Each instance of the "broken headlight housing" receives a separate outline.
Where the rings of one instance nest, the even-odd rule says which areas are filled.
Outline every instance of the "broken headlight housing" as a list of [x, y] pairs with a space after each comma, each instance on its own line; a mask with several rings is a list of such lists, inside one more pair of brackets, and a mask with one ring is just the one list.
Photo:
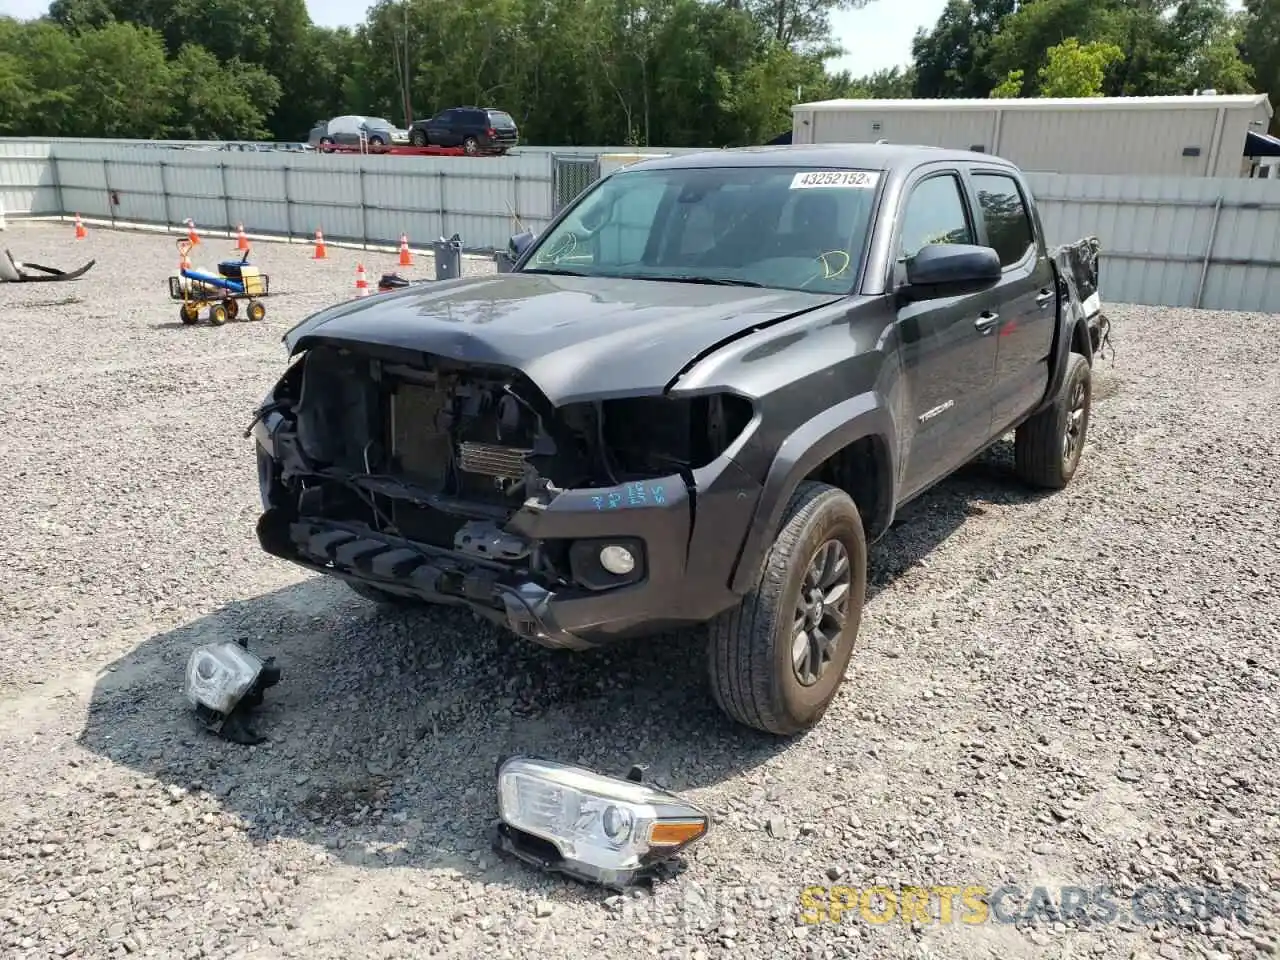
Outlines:
[[519, 756], [501, 763], [498, 772], [499, 814], [497, 848], [527, 862], [586, 881], [620, 889], [653, 879], [659, 869], [709, 831], [710, 817], [703, 809], [671, 793], [641, 782], [638, 768], [626, 780], [602, 775], [583, 768]]
[[195, 709], [198, 718], [207, 728], [233, 741], [246, 744], [260, 743], [265, 739], [248, 728], [246, 718], [248, 711], [262, 702], [265, 690], [279, 682], [281, 674], [273, 658], [262, 659], [250, 652], [244, 644], [233, 641], [224, 641], [219, 643], [203, 645], [194, 649], [187, 663], [184, 693]]

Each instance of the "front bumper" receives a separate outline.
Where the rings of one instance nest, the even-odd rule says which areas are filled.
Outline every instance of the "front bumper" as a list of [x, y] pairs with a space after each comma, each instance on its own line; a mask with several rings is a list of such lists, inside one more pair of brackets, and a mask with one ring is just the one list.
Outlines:
[[272, 492], [277, 465], [272, 415], [255, 426], [264, 510], [256, 528], [264, 551], [318, 572], [379, 587], [388, 592], [445, 604], [463, 605], [520, 636], [551, 648], [588, 649], [622, 638], [705, 621], [738, 602], [728, 583], [761, 489], [729, 458], [693, 474], [694, 490], [680, 474], [606, 489], [567, 490], [543, 500], [529, 499], [501, 528], [536, 549], [545, 544], [578, 544], [597, 548], [605, 543], [638, 542], [641, 577], [602, 589], [589, 589], [580, 576], [568, 585], [547, 583], [532, 575], [528, 565], [499, 561], [407, 540], [357, 523], [298, 515]]

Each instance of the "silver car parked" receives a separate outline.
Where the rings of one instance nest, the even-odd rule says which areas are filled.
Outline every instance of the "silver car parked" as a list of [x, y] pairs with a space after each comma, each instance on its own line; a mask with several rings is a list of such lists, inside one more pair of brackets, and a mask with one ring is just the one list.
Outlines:
[[317, 123], [310, 133], [308, 140], [309, 145], [324, 150], [334, 146], [359, 146], [362, 142], [373, 148], [409, 143], [408, 131], [397, 128], [387, 119], [357, 115], [346, 115]]

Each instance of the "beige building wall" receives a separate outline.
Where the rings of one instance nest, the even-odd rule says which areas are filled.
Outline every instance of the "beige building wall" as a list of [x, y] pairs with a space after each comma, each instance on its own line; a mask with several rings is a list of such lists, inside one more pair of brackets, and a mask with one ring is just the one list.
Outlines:
[[1245, 134], [1251, 129], [1266, 129], [1270, 114], [1263, 97], [1180, 97], [1153, 104], [1147, 98], [1089, 103], [1046, 101], [958, 101], [863, 101], [802, 105], [794, 109], [793, 143], [873, 142], [877, 139], [958, 149], [978, 149], [1001, 156], [1029, 171], [1080, 174], [1234, 177], [1247, 175], [1248, 165], [1243, 160]]

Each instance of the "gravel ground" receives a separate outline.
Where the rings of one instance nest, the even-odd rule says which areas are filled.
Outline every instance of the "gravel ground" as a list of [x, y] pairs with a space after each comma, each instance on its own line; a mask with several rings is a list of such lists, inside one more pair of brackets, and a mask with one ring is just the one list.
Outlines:
[[[177, 260], [173, 237], [95, 231], [77, 244], [68, 225], [11, 225], [2, 242], [20, 258], [67, 267], [96, 256], [98, 266], [77, 284], [0, 288], [0, 452], [0, 955], [7, 957], [538, 957], [791, 958], [1247, 957], [1275, 953], [1280, 900], [1276, 589], [1277, 318], [1114, 307], [1116, 360], [1100, 364], [1091, 438], [1077, 481], [1058, 496], [1032, 498], [1008, 478], [1003, 447], [909, 508], [872, 555], [872, 595], [848, 684], [819, 730], [784, 744], [730, 726], [710, 704], [695, 635], [589, 655], [544, 652], [452, 612], [385, 616], [337, 584], [265, 557], [252, 535], [259, 504], [250, 443], [240, 437], [252, 409], [284, 365], [279, 335], [309, 311], [351, 294], [358, 256], [375, 279], [396, 258], [331, 248], [329, 263], [312, 263], [308, 246], [261, 245], [258, 258], [276, 288], [265, 322], [182, 328], [164, 285]], [[483, 840], [494, 813], [493, 761], [520, 750], [621, 772], [634, 760], [713, 809], [717, 822], [680, 877], [647, 898], [614, 898], [498, 860]], [[1005, 886], [1021, 889], [1005, 910], [1025, 909], [1038, 885], [1059, 905], [1063, 887], [1114, 887], [1120, 914], [1109, 923], [1043, 913], [1037, 923], [871, 922], [855, 912], [839, 923], [805, 924], [799, 896], [804, 886]], [[285, 674], [257, 721], [272, 740], [256, 749], [230, 745], [196, 730], [180, 697], [181, 670], [193, 644], [237, 636], [278, 657]], [[1148, 883], [1158, 889], [1243, 887], [1248, 914], [1187, 924], [1130, 913], [1128, 894]], [[232, 246], [212, 239], [194, 259], [211, 264]], [[432, 275], [425, 257], [409, 275]]]

